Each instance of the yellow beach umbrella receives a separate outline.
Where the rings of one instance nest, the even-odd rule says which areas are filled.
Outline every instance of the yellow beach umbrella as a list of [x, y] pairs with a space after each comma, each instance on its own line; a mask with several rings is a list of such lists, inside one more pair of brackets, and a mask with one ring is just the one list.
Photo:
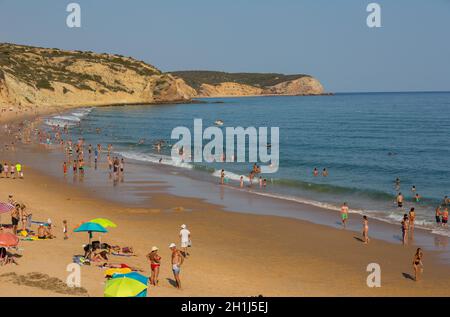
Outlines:
[[104, 272], [105, 276], [112, 276], [114, 274], [126, 274], [131, 272], [133, 271], [129, 268], [112, 268], [108, 269]]
[[104, 218], [96, 218], [91, 220], [88, 222], [96, 223], [106, 228], [109, 227], [115, 228], [118, 226], [115, 223], [108, 219]]
[[126, 277], [122, 277], [118, 278], [110, 279], [106, 284], [104, 292], [104, 297], [135, 297], [143, 291], [147, 289], [147, 285], [144, 284], [134, 279]]

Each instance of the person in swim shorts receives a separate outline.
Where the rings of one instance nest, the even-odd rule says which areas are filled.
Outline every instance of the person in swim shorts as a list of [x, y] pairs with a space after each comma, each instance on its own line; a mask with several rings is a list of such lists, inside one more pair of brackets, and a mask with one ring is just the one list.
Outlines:
[[172, 269], [173, 273], [176, 283], [176, 287], [181, 290], [181, 284], [180, 277], [179, 275], [181, 270], [181, 266], [184, 260], [184, 259], [181, 253], [177, 248], [175, 244], [176, 243], [172, 243], [168, 246], [172, 252]]
[[403, 200], [404, 198], [401, 192], [399, 192], [398, 196], [397, 194], [397, 199], [396, 199], [398, 207], [401, 208], [403, 207]]
[[342, 223], [344, 228], [346, 228], [346, 223], [348, 219], [348, 207], [346, 202], [344, 202], [341, 208], [341, 210], [340, 214]]

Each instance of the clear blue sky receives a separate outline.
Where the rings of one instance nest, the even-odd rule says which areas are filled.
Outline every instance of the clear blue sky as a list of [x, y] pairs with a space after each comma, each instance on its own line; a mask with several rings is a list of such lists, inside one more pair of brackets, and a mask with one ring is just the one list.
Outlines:
[[[195, 69], [256, 72], [306, 73], [317, 77], [329, 91], [403, 91], [450, 90], [450, 0], [391, 0], [379, 1], [349, 0], [133, 0], [126, 1], [107, 0], [0, 0], [0, 41], [40, 46], [117, 53], [138, 58], [152, 64], [165, 71]], [[369, 29], [366, 24], [366, 5], [371, 2], [378, 2], [382, 7], [382, 29]], [[65, 8], [69, 2], [78, 2], [82, 9], [82, 29], [69, 29], [65, 23], [67, 14]]]

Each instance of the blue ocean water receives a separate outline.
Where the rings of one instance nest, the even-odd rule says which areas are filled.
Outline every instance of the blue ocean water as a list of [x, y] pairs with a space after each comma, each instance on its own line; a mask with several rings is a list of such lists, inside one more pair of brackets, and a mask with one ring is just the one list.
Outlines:
[[[411, 207], [416, 207], [418, 224], [440, 232], [444, 229], [434, 228], [434, 209], [450, 191], [450, 93], [437, 93], [381, 93], [337, 94], [333, 96], [293, 97], [258, 97], [215, 99], [203, 99], [207, 103], [166, 105], [107, 107], [83, 109], [47, 119], [49, 125], [71, 125], [74, 139], [82, 136], [88, 144], [113, 144], [113, 151], [129, 159], [156, 164], [162, 159], [162, 164], [177, 165], [170, 159], [170, 145], [178, 141], [170, 139], [173, 127], [182, 126], [192, 128], [194, 118], [202, 118], [204, 127], [211, 126], [219, 119], [224, 122], [223, 127], [280, 127], [280, 167], [277, 173], [264, 175], [268, 180], [268, 187], [261, 191], [256, 185], [251, 193], [308, 203], [335, 210], [346, 200], [353, 212], [365, 213], [382, 220], [397, 223], [403, 214]], [[217, 183], [220, 169], [224, 168], [231, 184], [249, 173], [253, 163], [212, 163], [178, 164], [180, 171]], [[407, 201], [405, 208], [401, 210], [393, 203], [398, 190], [403, 193]], [[312, 170], [316, 167], [320, 173], [324, 167], [329, 171], [329, 177], [313, 176]], [[167, 145], [159, 153], [153, 144], [164, 139]], [[414, 194], [411, 189], [413, 185], [422, 198], [418, 203], [413, 200]], [[397, 189], [394, 182], [397, 177], [402, 181]]]

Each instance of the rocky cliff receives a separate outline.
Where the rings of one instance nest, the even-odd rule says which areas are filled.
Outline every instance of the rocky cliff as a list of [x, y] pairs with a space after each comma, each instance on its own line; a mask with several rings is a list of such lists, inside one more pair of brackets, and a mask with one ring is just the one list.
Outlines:
[[194, 88], [197, 97], [220, 97], [243, 96], [274, 95], [317, 95], [324, 94], [324, 89], [320, 82], [312, 76], [302, 74], [292, 75], [288, 75], [272, 73], [231, 73], [208, 71], [180, 71], [178, 72], [172, 72], [173, 75], [183, 79], [189, 85]]
[[162, 72], [153, 66], [131, 58], [118, 55], [76, 51], [67, 51], [10, 44], [0, 44], [0, 105], [5, 106], [16, 106], [21, 107], [34, 106], [38, 107], [61, 106], [83, 106], [180, 102], [189, 100], [196, 92], [181, 79]]

